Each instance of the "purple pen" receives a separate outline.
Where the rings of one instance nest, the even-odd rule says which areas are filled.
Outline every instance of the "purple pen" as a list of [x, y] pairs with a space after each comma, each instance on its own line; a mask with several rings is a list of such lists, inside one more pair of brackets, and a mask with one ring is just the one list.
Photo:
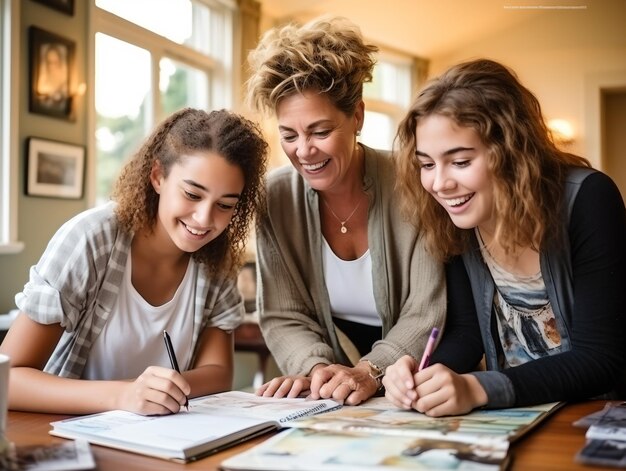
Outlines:
[[433, 352], [435, 344], [439, 334], [439, 330], [437, 327], [433, 327], [421, 360], [418, 370], [419, 371], [429, 366], [431, 356]]

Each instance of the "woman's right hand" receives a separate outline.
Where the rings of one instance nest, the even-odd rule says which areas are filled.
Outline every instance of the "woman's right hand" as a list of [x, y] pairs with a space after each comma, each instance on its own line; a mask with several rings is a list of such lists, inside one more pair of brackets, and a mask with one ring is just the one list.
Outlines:
[[284, 398], [282, 397], [293, 398], [299, 397], [309, 394], [311, 382], [311, 377], [292, 375], [294, 376], [283, 376], [277, 377], [264, 384], [256, 391], [256, 395], [265, 397], [269, 397]]
[[143, 415], [165, 415], [178, 412], [185, 403], [187, 396], [190, 392], [190, 385], [180, 373], [168, 368], [156, 366], [150, 366], [137, 378], [131, 382], [124, 382], [120, 393], [117, 398], [115, 408], [132, 412]]
[[434, 364], [415, 374], [414, 378], [417, 385], [416, 391], [419, 397], [414, 406], [416, 410], [432, 417], [438, 417], [448, 415], [459, 415], [468, 413], [475, 408], [486, 405], [488, 400], [486, 392], [476, 377], [471, 374], [458, 374], [442, 364]]

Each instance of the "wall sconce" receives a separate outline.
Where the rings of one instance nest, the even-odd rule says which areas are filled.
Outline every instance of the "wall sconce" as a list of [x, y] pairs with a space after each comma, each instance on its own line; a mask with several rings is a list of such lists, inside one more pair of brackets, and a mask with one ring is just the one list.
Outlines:
[[68, 100], [69, 116], [72, 120], [75, 116], [77, 107], [77, 99], [81, 98], [85, 95], [86, 91], [86, 83], [82, 82], [74, 86], [70, 87], [70, 90], [68, 94]]
[[86, 85], [83, 81], [82, 83], [79, 83], [75, 88], [75, 89], [74, 93], [70, 94], [74, 97], [76, 97], [83, 96], [86, 92]]
[[573, 128], [570, 122], [566, 120], [562, 119], [551, 119], [547, 124], [547, 126], [552, 135], [553, 140], [556, 144], [567, 145], [573, 143], [574, 139], [574, 133]]
[[81, 98], [85, 95], [86, 91], [86, 84], [82, 82], [70, 88], [69, 97], [71, 103], [69, 104], [72, 108], [74, 107], [77, 99]]

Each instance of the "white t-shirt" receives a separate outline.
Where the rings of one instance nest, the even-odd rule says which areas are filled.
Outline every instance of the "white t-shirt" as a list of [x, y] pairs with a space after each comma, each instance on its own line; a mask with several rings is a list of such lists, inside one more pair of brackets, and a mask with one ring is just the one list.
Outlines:
[[190, 259], [184, 277], [171, 300], [160, 306], [151, 306], [136, 290], [131, 283], [132, 265], [132, 258], [129, 252], [123, 280], [118, 297], [110, 317], [103, 330], [98, 336], [93, 345], [82, 377], [86, 379], [99, 380], [111, 380], [136, 378], [149, 366], [155, 365], [171, 368], [163, 337], [163, 330], [168, 330], [181, 372], [189, 369], [192, 353], [193, 315], [195, 292], [195, 282], [198, 266], [194, 260]]
[[345, 320], [372, 326], [382, 326], [382, 322], [376, 308], [373, 292], [372, 269], [370, 252], [368, 249], [359, 259], [347, 261], [337, 257], [325, 239], [323, 239], [322, 257], [325, 281], [330, 300], [332, 316]]

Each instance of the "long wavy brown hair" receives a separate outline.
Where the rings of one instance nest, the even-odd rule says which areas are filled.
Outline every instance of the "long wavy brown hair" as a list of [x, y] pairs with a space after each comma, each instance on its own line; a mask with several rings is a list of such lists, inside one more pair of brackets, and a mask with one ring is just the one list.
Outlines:
[[543, 119], [539, 102], [533, 94], [520, 83], [514, 72], [496, 61], [479, 59], [456, 65], [428, 83], [419, 93], [399, 127], [395, 142], [398, 178], [397, 184], [402, 196], [402, 207], [409, 219], [424, 230], [428, 246], [433, 254], [443, 261], [467, 250], [472, 230], [457, 228], [445, 210], [420, 184], [420, 166], [416, 156], [416, 127], [426, 116], [437, 115], [448, 117], [458, 125], [474, 129], [487, 149], [488, 168], [492, 175], [495, 206], [493, 210], [496, 220], [494, 240], [509, 252], [520, 247], [532, 247], [538, 250], [552, 241], [556, 241], [562, 233], [562, 203], [565, 177], [569, 166], [590, 167], [587, 159], [558, 150]]
[[232, 164], [239, 166], [244, 175], [244, 188], [234, 210], [233, 216], [226, 230], [211, 242], [192, 254], [194, 259], [204, 264], [209, 274], [233, 274], [240, 267], [250, 226], [258, 209], [263, 207], [265, 197], [263, 179], [266, 168], [268, 147], [257, 124], [237, 114], [224, 110], [207, 112], [187, 107], [175, 113], [160, 123], [138, 151], [124, 167], [116, 183], [112, 197], [117, 203], [116, 214], [122, 229], [132, 234], [146, 228], [153, 230], [157, 220], [159, 198], [150, 181], [150, 174], [155, 162], [159, 162], [165, 177], [169, 175], [172, 166], [179, 162], [183, 155], [198, 152], [210, 152], [218, 154]]

